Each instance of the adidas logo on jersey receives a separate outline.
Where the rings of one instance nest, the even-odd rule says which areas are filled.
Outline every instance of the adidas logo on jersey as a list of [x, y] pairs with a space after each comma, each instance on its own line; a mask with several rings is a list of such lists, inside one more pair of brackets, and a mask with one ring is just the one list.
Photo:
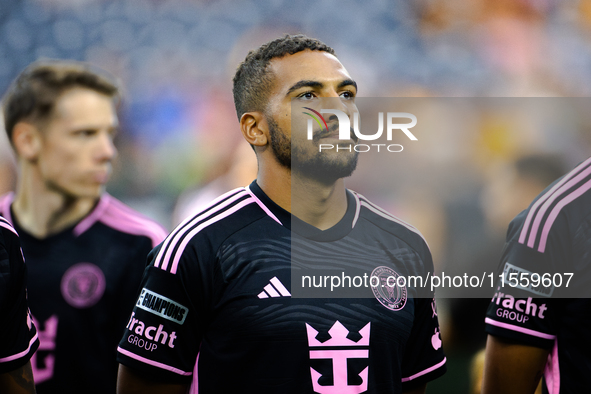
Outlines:
[[291, 297], [291, 293], [287, 290], [285, 286], [281, 283], [277, 277], [273, 277], [268, 285], [265, 286], [263, 291], [257, 295], [259, 299], [262, 299], [272, 297], [272, 298], [283, 297]]

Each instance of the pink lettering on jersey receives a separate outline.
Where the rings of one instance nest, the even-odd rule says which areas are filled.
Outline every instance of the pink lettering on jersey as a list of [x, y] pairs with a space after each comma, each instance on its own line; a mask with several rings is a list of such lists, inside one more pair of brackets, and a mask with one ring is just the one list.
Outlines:
[[[354, 358], [369, 358], [369, 349], [360, 349], [360, 347], [369, 347], [371, 322], [358, 331], [362, 338], [356, 342], [347, 338], [349, 331], [337, 320], [328, 332], [331, 338], [321, 343], [316, 338], [318, 331], [306, 323], [308, 342], [310, 349], [310, 359], [328, 359], [332, 360], [333, 372], [333, 386], [324, 386], [319, 384], [319, 380], [322, 375], [310, 367], [312, 380], [313, 388], [316, 393], [325, 394], [356, 394], [365, 392], [368, 388], [368, 372], [369, 366], [364, 369], [359, 375], [362, 380], [361, 385], [348, 385], [347, 366], [347, 360]], [[322, 348], [339, 346], [347, 348], [343, 349], [323, 349]]]
[[45, 321], [43, 325], [45, 329], [41, 330], [41, 326], [33, 316], [33, 321], [38, 330], [40, 344], [36, 353], [32, 356], [31, 361], [35, 383], [38, 384], [52, 378], [54, 373], [54, 368], [55, 356], [51, 353], [47, 354], [41, 358], [38, 352], [45, 351], [51, 351], [55, 349], [58, 323], [58, 319], [57, 315], [53, 315]]

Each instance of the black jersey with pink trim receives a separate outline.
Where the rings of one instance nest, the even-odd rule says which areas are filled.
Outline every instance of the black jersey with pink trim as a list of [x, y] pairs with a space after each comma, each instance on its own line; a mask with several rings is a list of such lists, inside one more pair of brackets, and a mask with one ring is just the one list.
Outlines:
[[[510, 224], [499, 270], [505, 279], [504, 288], [500, 283], [487, 311], [486, 331], [490, 334], [538, 347], [550, 349], [550, 355], [544, 373], [544, 393], [577, 393], [588, 392], [591, 382], [591, 339], [588, 334], [591, 323], [591, 300], [588, 295], [591, 269], [591, 159], [588, 159], [544, 190], [532, 203], [529, 208], [518, 215]], [[545, 285], [539, 286], [527, 285], [525, 278], [532, 278], [533, 273], [548, 278]], [[522, 280], [521, 286], [511, 287], [508, 283], [510, 278]]]
[[15, 370], [28, 362], [39, 345], [38, 335], [35, 326], [32, 321], [27, 304], [26, 284], [27, 280], [27, 269], [24, 262], [19, 240], [18, 234], [6, 219], [0, 216], [0, 316], [2, 316], [2, 324], [0, 324], [0, 374]]
[[38, 393], [115, 393], [117, 369], [116, 350], [129, 310], [133, 305], [150, 250], [165, 238], [166, 232], [160, 225], [134, 211], [108, 194], [103, 195], [89, 215], [74, 226], [44, 239], [38, 239], [20, 228], [11, 211], [13, 195], [9, 194], [0, 198], [0, 211], [13, 225], [21, 237], [21, 244], [27, 264], [29, 279], [28, 285], [29, 305], [39, 334], [40, 346], [31, 361]]
[[[328, 267], [335, 264], [344, 267], [352, 261], [345, 256], [365, 257], [357, 261], [383, 273], [406, 275], [410, 273], [425, 275], [433, 269], [430, 251], [418, 231], [385, 212], [358, 194], [347, 191], [348, 209], [342, 220], [332, 228], [321, 231], [294, 217], [270, 200], [254, 181], [249, 187], [237, 189], [222, 196], [200, 213], [184, 221], [151, 253], [138, 298], [118, 349], [119, 362], [147, 376], [164, 381], [191, 384], [191, 393], [399, 393], [444, 374], [446, 360], [442, 350], [434, 298], [416, 298], [411, 287], [390, 294], [385, 291], [365, 298], [305, 298], [292, 296], [293, 246], [297, 243], [314, 252], [308, 261]], [[347, 251], [340, 256], [327, 255], [326, 250]]]

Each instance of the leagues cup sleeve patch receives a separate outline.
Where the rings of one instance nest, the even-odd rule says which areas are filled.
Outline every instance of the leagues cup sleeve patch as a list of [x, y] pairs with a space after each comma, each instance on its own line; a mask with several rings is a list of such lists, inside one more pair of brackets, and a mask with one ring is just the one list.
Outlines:
[[136, 307], [144, 310], [166, 319], [182, 325], [186, 318], [188, 312], [188, 308], [174, 301], [169, 298], [145, 288], [140, 291], [140, 295], [136, 303]]
[[499, 271], [503, 277], [498, 279], [494, 295], [488, 307], [485, 320], [487, 333], [497, 336], [513, 339], [535, 346], [547, 348], [553, 346], [556, 332], [557, 299], [550, 297], [555, 291], [555, 287], [513, 286], [509, 285], [511, 279], [530, 272], [539, 271], [545, 272], [551, 268], [548, 251], [543, 254], [518, 242], [510, 241], [504, 249]]
[[143, 279], [139, 296], [125, 328], [124, 334], [119, 345], [117, 358], [119, 362], [132, 368], [173, 382], [186, 382], [191, 378], [198, 352], [201, 335], [195, 320], [196, 314], [186, 306], [191, 304], [180, 280], [180, 272], [175, 275], [149, 265]]

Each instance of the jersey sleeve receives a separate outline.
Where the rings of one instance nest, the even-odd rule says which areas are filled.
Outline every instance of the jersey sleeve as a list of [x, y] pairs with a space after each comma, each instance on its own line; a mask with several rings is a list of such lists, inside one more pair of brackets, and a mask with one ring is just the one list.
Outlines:
[[559, 318], [561, 300], [553, 297], [557, 289], [550, 287], [530, 285], [526, 287], [517, 284], [521, 279], [522, 285], [527, 283], [521, 278], [531, 278], [533, 273], [541, 275], [554, 272], [554, 260], [556, 256], [547, 248], [544, 253], [514, 240], [506, 243], [498, 273], [502, 276], [498, 280], [495, 294], [488, 307], [485, 320], [487, 333], [499, 337], [542, 348], [549, 348], [553, 346], [556, 335], [556, 323]]
[[4, 219], [0, 218], [0, 312], [2, 316], [2, 323], [0, 327], [0, 374], [17, 369], [28, 362], [39, 345], [38, 334], [31, 318], [27, 303], [26, 287], [27, 271], [24, 262], [19, 240], [16, 232]]
[[419, 298], [414, 300], [415, 304], [415, 319], [409, 340], [406, 347], [402, 364], [402, 385], [404, 390], [408, 390], [437, 378], [446, 372], [446, 358], [443, 352], [441, 339], [436, 310], [435, 299], [429, 299]]
[[[509, 226], [507, 242], [503, 251], [497, 274], [499, 278], [495, 293], [487, 311], [485, 320], [487, 333], [499, 337], [542, 348], [552, 347], [556, 338], [558, 324], [560, 317], [560, 306], [564, 299], [563, 291], [571, 291], [564, 286], [556, 287], [549, 281], [556, 273], [573, 272], [572, 236], [569, 216], [562, 211], [550, 224], [543, 222], [536, 227], [537, 221], [528, 222], [527, 217], [532, 216], [527, 209], [516, 217]], [[537, 279], [548, 278], [545, 282]]]
[[203, 329], [205, 297], [202, 284], [203, 276], [199, 269], [194, 269], [198, 264], [196, 251], [189, 247], [181, 254], [177, 264], [172, 268], [174, 258], [161, 258], [165, 253], [159, 254], [164, 245], [160, 245], [151, 252], [148, 259], [149, 263], [145, 270], [136, 302], [119, 345], [117, 359], [120, 363], [159, 380], [171, 383], [187, 383], [191, 381], [199, 351]]
[[[427, 382], [437, 378], [446, 372], [446, 358], [442, 348], [441, 336], [438, 322], [436, 302], [432, 291], [429, 298], [422, 296], [414, 299], [414, 318], [413, 327], [405, 349], [404, 356], [402, 363], [402, 383], [403, 391], [412, 389]], [[430, 253], [425, 244], [425, 250], [423, 252], [423, 260], [426, 264], [425, 269], [432, 272], [433, 266]]]

